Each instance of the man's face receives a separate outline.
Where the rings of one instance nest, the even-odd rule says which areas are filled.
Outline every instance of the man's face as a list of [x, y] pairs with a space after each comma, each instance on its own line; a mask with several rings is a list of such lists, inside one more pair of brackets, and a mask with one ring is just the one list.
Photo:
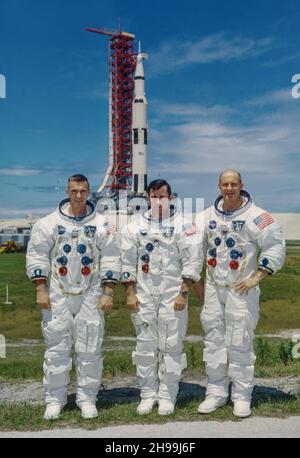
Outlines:
[[222, 175], [219, 185], [219, 188], [223, 197], [225, 203], [226, 202], [234, 202], [239, 200], [240, 198], [240, 193], [243, 188], [243, 184], [240, 180], [239, 176], [235, 173], [229, 172]]
[[165, 185], [160, 188], [156, 190], [150, 190], [148, 198], [151, 206], [152, 214], [157, 217], [160, 217], [168, 212], [170, 207], [171, 196], [169, 196], [168, 189], [166, 185]]
[[70, 181], [67, 189], [67, 193], [70, 199], [71, 206], [74, 208], [82, 208], [86, 206], [86, 203], [90, 192], [88, 183], [86, 181], [82, 182]]

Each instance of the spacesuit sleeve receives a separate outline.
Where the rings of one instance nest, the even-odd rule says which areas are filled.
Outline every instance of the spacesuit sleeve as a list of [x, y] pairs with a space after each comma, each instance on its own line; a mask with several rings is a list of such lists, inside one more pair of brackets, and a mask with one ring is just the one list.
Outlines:
[[44, 219], [41, 219], [33, 226], [30, 239], [28, 244], [26, 258], [26, 269], [28, 277], [33, 281], [44, 278], [47, 279], [50, 273], [51, 262], [50, 258], [50, 254], [54, 244], [53, 236], [50, 222]]
[[122, 228], [121, 235], [120, 233], [121, 251], [122, 274], [121, 281], [122, 283], [135, 282], [137, 281], [138, 252], [138, 246], [136, 234], [132, 225], [128, 224]]
[[195, 225], [191, 223], [183, 224], [182, 230], [179, 235], [179, 239], [177, 243], [183, 267], [181, 275], [183, 279], [189, 279], [196, 282], [200, 280], [200, 274], [202, 270], [203, 264], [203, 248], [199, 234], [199, 228]]
[[250, 230], [260, 249], [258, 260], [258, 268], [266, 271], [270, 275], [280, 270], [284, 263], [285, 257], [285, 240], [280, 225], [275, 220], [273, 216], [268, 214], [270, 218], [270, 224], [265, 225], [261, 223], [261, 215], [266, 216], [266, 212], [259, 214], [252, 219], [250, 226]]
[[100, 244], [100, 264], [99, 268], [100, 274], [101, 284], [110, 282], [111, 283], [117, 283], [120, 278], [121, 266], [120, 253], [119, 238], [119, 234], [116, 229], [114, 225], [110, 225], [101, 231]]

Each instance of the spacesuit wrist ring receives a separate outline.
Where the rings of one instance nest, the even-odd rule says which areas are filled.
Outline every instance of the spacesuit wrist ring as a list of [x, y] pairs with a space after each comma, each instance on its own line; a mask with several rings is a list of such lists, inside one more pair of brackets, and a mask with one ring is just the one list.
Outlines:
[[189, 293], [188, 291], [182, 290], [181, 289], [180, 294], [181, 296], [185, 298], [187, 298]]

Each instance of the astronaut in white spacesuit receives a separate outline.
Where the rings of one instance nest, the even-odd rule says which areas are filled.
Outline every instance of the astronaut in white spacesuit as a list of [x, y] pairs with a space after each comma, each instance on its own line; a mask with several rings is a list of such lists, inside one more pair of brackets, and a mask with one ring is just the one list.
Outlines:
[[[254, 334], [259, 316], [259, 283], [261, 279], [276, 272], [282, 267], [285, 257], [285, 243], [281, 228], [271, 214], [254, 205], [249, 194], [244, 190], [240, 174], [233, 170], [226, 170], [220, 176], [219, 186], [221, 194], [213, 206], [205, 210], [197, 219], [197, 225], [204, 227], [204, 249], [206, 253], [207, 270], [204, 294], [204, 303], [201, 315], [201, 320], [205, 335], [204, 343], [205, 347], [203, 358], [205, 362], [208, 381], [205, 401], [200, 404], [198, 412], [203, 414], [212, 412], [227, 402], [229, 380], [232, 381], [232, 400], [234, 404], [234, 415], [245, 418], [251, 414], [250, 406], [253, 387], [255, 356], [253, 346]], [[196, 286], [201, 297], [201, 283]]]
[[114, 228], [106, 222], [102, 216], [96, 213], [94, 205], [87, 200], [90, 192], [88, 180], [84, 175], [74, 175], [69, 178], [67, 192], [69, 198], [62, 201], [56, 211], [38, 221], [33, 227], [27, 253], [27, 274], [36, 286], [37, 304], [43, 311], [42, 330], [46, 346], [44, 366], [44, 382], [47, 406], [44, 418], [50, 420], [58, 418], [67, 401], [67, 391], [72, 360], [71, 351], [74, 342], [77, 364], [77, 391], [76, 402], [80, 409], [83, 418], [93, 418], [97, 416], [96, 399], [101, 382], [103, 362], [102, 353], [102, 344], [104, 333], [104, 313], [112, 307], [114, 287], [120, 276], [120, 261]]
[[157, 402], [159, 403], [158, 414], [167, 415], [174, 412], [182, 370], [187, 367], [186, 356], [183, 352], [183, 341], [187, 331], [188, 315], [188, 294], [190, 288], [200, 277], [202, 259], [198, 234], [194, 225], [184, 220], [182, 215], [171, 207], [171, 188], [165, 180], [154, 180], [148, 187], [150, 210], [137, 216], [126, 226], [122, 228], [121, 237], [122, 281], [125, 286], [127, 294], [127, 303], [131, 312], [131, 318], [137, 334], [137, 344], [133, 356], [133, 362], [136, 366], [141, 392], [141, 401], [136, 411], [141, 415], [150, 413]]

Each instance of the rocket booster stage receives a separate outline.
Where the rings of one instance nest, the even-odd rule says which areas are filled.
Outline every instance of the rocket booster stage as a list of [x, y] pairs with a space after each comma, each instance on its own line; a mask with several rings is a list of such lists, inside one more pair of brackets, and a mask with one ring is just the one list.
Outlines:
[[148, 55], [144, 53], [143, 54], [139, 48], [139, 52], [137, 56], [137, 60], [135, 76], [135, 93], [133, 103], [132, 134], [132, 191], [136, 194], [145, 194], [147, 186], [147, 150], [148, 134], [147, 111], [147, 100], [145, 94], [145, 80], [143, 64], [143, 60], [148, 58]]

